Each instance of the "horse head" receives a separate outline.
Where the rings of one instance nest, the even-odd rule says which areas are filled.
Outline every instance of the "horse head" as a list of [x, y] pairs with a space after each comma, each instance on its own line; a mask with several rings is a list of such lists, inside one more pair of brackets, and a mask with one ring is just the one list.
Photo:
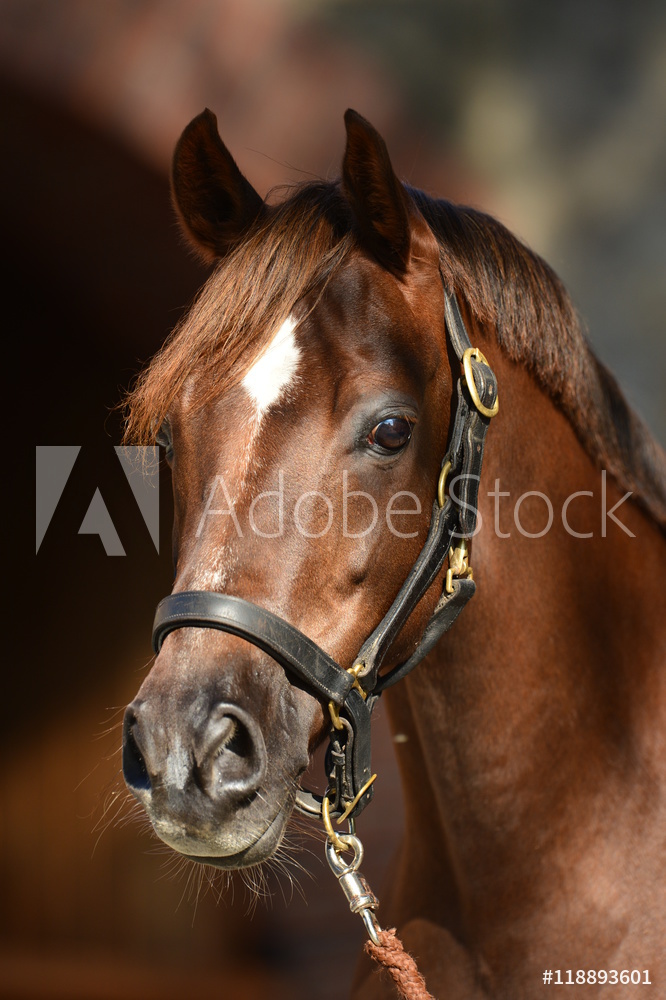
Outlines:
[[[206, 110], [187, 127], [174, 152], [173, 197], [185, 236], [215, 268], [192, 309], [141, 378], [131, 398], [130, 434], [164, 445], [174, 484], [174, 594], [193, 591], [232, 594], [289, 622], [345, 669], [392, 603], [425, 542], [450, 420], [452, 385], [438, 242], [411, 194], [396, 178], [383, 140], [368, 122], [350, 110], [346, 116], [347, 142], [340, 182], [300, 185], [280, 204], [265, 204], [245, 178], [218, 136], [215, 117]], [[145, 808], [159, 838], [184, 855], [225, 868], [245, 867], [268, 858], [278, 846], [311, 754], [330, 727], [328, 704], [265, 651], [235, 635], [208, 628], [185, 627], [166, 635], [153, 667], [125, 716], [123, 763], [126, 783]], [[441, 581], [429, 587], [388, 650], [384, 666], [396, 665], [411, 655], [441, 594]]]

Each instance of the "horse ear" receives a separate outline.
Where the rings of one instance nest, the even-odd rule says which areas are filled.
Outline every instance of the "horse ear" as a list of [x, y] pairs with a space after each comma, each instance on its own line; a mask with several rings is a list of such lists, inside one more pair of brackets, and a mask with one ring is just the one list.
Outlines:
[[243, 175], [218, 134], [216, 116], [206, 108], [184, 130], [175, 148], [172, 171], [172, 197], [184, 234], [203, 258], [210, 261], [225, 255], [264, 210], [262, 199]]
[[409, 204], [405, 190], [393, 171], [385, 141], [371, 124], [355, 111], [348, 109], [344, 117], [347, 134], [347, 143], [343, 163], [343, 189], [352, 208], [362, 242], [385, 267], [397, 273], [405, 273], [409, 261], [411, 237]]

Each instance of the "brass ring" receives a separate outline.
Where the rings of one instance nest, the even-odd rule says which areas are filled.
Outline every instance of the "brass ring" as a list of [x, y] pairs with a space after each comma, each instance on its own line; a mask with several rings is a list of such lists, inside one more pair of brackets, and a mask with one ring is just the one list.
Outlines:
[[[365, 666], [364, 661], [357, 661], [347, 671], [354, 679], [352, 686], [360, 694], [365, 702], [368, 692], [364, 690], [359, 680], [359, 674]], [[344, 727], [340, 719], [339, 709], [333, 700], [328, 703], [328, 707], [332, 723], [336, 730], [342, 730]]]
[[437, 501], [440, 508], [444, 507], [445, 499], [445, 492], [447, 477], [451, 470], [452, 466], [451, 461], [447, 461], [443, 466], [440, 473], [437, 489]]
[[328, 704], [328, 708], [333, 726], [338, 731], [342, 730], [344, 726], [340, 719], [339, 708], [332, 699]]
[[464, 352], [462, 360], [466, 382], [472, 400], [476, 408], [480, 413], [488, 418], [492, 418], [497, 414], [499, 407], [499, 401], [497, 396], [492, 407], [486, 407], [481, 400], [474, 379], [471, 361], [472, 357], [489, 367], [487, 360], [478, 348], [469, 348]]
[[329, 840], [333, 846], [338, 855], [351, 847], [347, 842], [348, 835], [339, 835], [333, 828], [330, 816], [330, 802], [327, 789], [322, 801], [322, 820]]

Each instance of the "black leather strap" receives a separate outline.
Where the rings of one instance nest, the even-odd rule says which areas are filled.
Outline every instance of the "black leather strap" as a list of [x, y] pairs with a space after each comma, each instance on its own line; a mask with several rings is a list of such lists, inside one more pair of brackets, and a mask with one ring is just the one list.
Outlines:
[[[342, 757], [335, 766], [330, 767], [329, 773], [332, 779], [334, 797], [331, 812], [334, 814], [342, 812], [347, 804], [351, 802], [371, 778], [371, 720], [370, 707], [356, 689], [352, 689], [344, 707], [344, 716], [341, 721], [346, 725], [342, 731], [332, 729], [329, 739], [329, 750], [333, 749], [336, 742], [340, 742], [337, 751]], [[354, 808], [353, 815], [357, 816], [370, 801], [374, 793], [374, 788], [370, 786]]]
[[[422, 638], [417, 648], [410, 658], [379, 679], [373, 691], [372, 698], [376, 699], [384, 690], [401, 680], [424, 659], [444, 633], [450, 629], [467, 603], [475, 593], [475, 582], [470, 579], [453, 579], [453, 594], [443, 593], [427, 625]], [[374, 701], [370, 707], [374, 707]]]
[[410, 615], [440, 571], [449, 548], [454, 531], [458, 528], [458, 518], [450, 500], [441, 508], [435, 502], [427, 538], [421, 551], [408, 576], [389, 609], [379, 624], [361, 648], [355, 662], [362, 662], [364, 667], [359, 676], [364, 687], [371, 692], [377, 684], [377, 675], [387, 651]]
[[450, 490], [459, 511], [460, 537], [472, 537], [476, 527], [478, 508], [478, 495], [486, 432], [489, 424], [489, 419], [481, 415], [474, 409], [469, 408], [469, 414], [463, 429], [460, 458], [456, 473], [449, 477]]
[[158, 653], [165, 638], [170, 632], [183, 627], [209, 627], [240, 636], [266, 652], [285, 668], [294, 672], [327, 701], [332, 700], [339, 706], [344, 705], [352, 688], [353, 678], [315, 643], [288, 622], [267, 610], [243, 599], [226, 594], [206, 591], [186, 591], [173, 594], [163, 599], [157, 607], [153, 627], [153, 650]]
[[445, 297], [445, 316], [447, 332], [454, 350], [459, 361], [462, 361], [463, 353], [472, 346], [460, 311], [456, 296], [448, 292], [445, 287], [444, 293]]
[[[475, 531], [478, 508], [478, 494], [486, 433], [491, 419], [480, 413], [474, 404], [466, 384], [462, 379], [458, 379], [456, 388], [457, 394], [456, 412], [449, 439], [449, 446], [442, 464], [450, 460], [451, 466], [449, 482], [459, 517], [459, 537], [471, 537]], [[457, 357], [462, 361], [463, 355], [471, 346], [456, 298], [445, 290], [445, 311], [448, 334]], [[481, 402], [490, 409], [497, 399], [497, 382], [493, 371], [488, 365], [473, 357], [471, 361], [472, 377]]]

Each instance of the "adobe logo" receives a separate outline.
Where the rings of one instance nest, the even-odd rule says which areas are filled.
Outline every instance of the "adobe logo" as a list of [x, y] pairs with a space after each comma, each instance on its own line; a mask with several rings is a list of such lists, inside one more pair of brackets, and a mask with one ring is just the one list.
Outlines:
[[[79, 445], [36, 446], [36, 553], [38, 552], [81, 450]], [[117, 447], [115, 452], [157, 552], [159, 553], [159, 449], [155, 447]], [[94, 493], [78, 530], [79, 534], [98, 535], [108, 556], [122, 556], [126, 554], [120, 538], [99, 488]]]

